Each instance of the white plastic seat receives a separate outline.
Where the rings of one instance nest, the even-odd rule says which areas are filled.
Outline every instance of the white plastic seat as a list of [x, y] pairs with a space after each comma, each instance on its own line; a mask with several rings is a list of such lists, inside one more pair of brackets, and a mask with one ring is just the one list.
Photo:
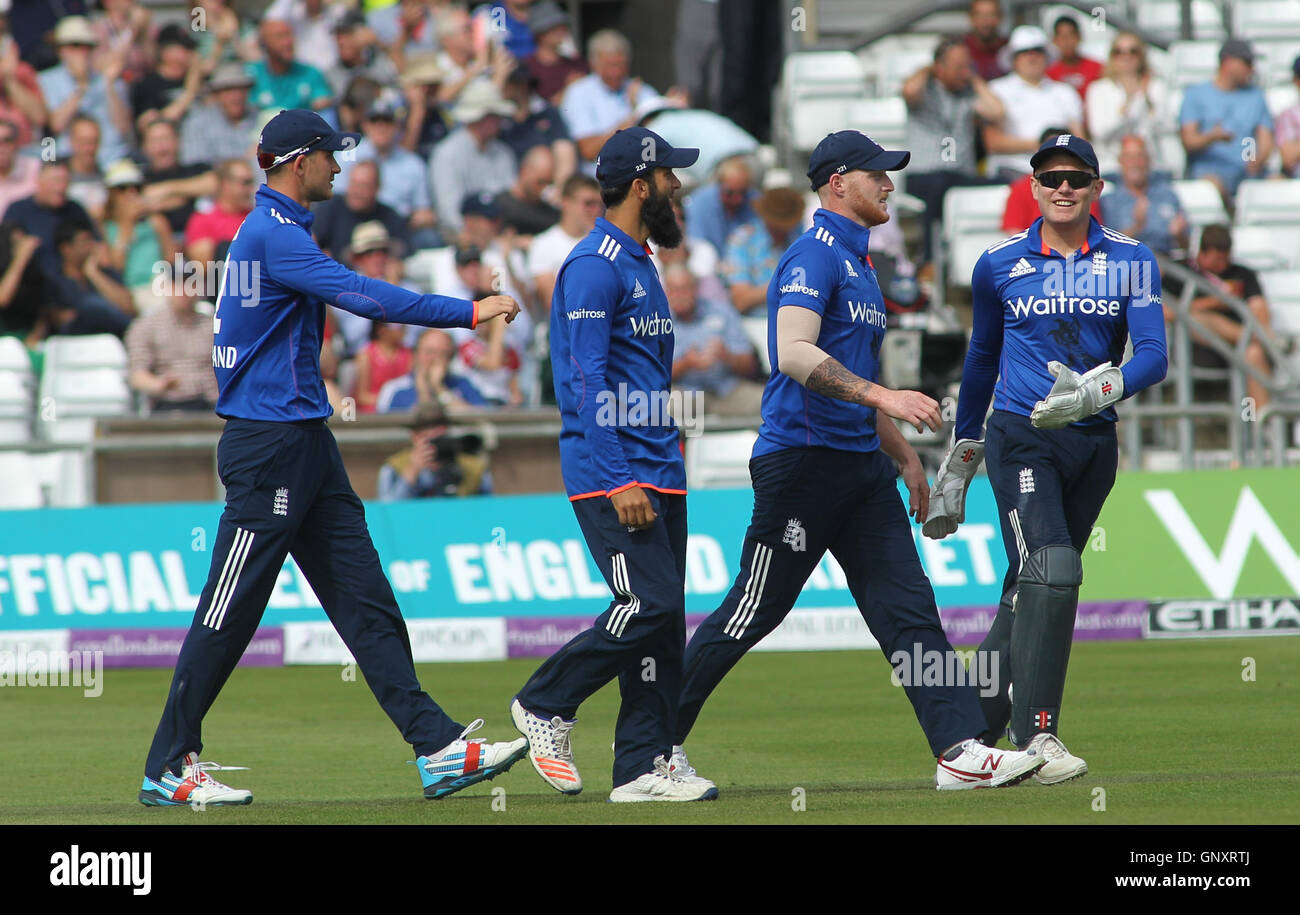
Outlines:
[[1238, 188], [1236, 199], [1236, 224], [1241, 225], [1272, 224], [1294, 225], [1300, 223], [1300, 179], [1285, 180], [1253, 180], [1243, 181]]
[[1007, 237], [1006, 232], [996, 232], [968, 232], [958, 237], [950, 247], [947, 271], [947, 281], [952, 285], [962, 287], [971, 287], [972, 272], [980, 256], [990, 247]]
[[746, 336], [754, 348], [764, 377], [771, 372], [768, 344], [768, 325], [765, 309], [759, 308], [760, 315], [755, 317], [742, 317], [740, 322]]
[[[1175, 39], [1181, 35], [1181, 0], [1141, 0], [1136, 6], [1136, 25], [1163, 38]], [[1223, 18], [1214, 0], [1192, 0], [1192, 37], [1198, 39], [1221, 39], [1226, 35]]]
[[1213, 183], [1204, 179], [1186, 179], [1172, 181], [1173, 188], [1191, 224], [1197, 228], [1212, 224], [1229, 222], [1228, 215], [1218, 191]]
[[1239, 226], [1232, 229], [1232, 260], [1257, 271], [1290, 270], [1300, 268], [1300, 222], [1293, 226], [1269, 225], [1251, 225]]
[[950, 245], [961, 236], [970, 232], [988, 233], [1001, 231], [1002, 220], [1010, 190], [1009, 185], [958, 187], [951, 188], [945, 193], [943, 206], [944, 218], [944, 236]]
[[25, 452], [0, 452], [0, 509], [24, 509], [39, 508], [45, 505], [45, 498], [34, 456]]
[[108, 367], [125, 369], [128, 361], [126, 350], [121, 340], [110, 334], [74, 336], [57, 336], [49, 338], [45, 343], [45, 372], [61, 372], [66, 369], [79, 369]]
[[731, 432], [711, 433], [687, 440], [685, 458], [689, 487], [694, 488], [725, 487], [745, 487], [751, 484], [748, 465], [757, 434], [755, 430], [742, 430]]
[[1233, 5], [1233, 16], [1234, 34], [1247, 39], [1287, 37], [1300, 37], [1300, 0], [1237, 0]]
[[0, 371], [31, 373], [31, 361], [25, 345], [19, 339], [9, 336], [0, 337]]
[[1281, 333], [1293, 336], [1300, 336], [1300, 269], [1263, 271], [1259, 272], [1259, 279], [1269, 306], [1274, 327]]
[[1215, 76], [1218, 66], [1218, 52], [1222, 41], [1214, 40], [1177, 40], [1169, 44], [1170, 66], [1170, 79], [1172, 84], [1181, 87], [1209, 81]]
[[52, 374], [47, 368], [42, 381], [37, 429], [45, 440], [63, 443], [82, 443], [90, 441], [93, 436], [95, 417], [130, 415], [132, 411], [132, 396], [123, 371], [115, 368], [63, 369]]

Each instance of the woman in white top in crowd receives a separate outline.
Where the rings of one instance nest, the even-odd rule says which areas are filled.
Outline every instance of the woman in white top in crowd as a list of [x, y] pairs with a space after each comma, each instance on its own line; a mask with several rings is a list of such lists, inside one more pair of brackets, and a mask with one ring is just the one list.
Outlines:
[[1156, 135], [1173, 129], [1173, 113], [1169, 109], [1169, 91], [1163, 81], [1150, 70], [1144, 42], [1132, 32], [1120, 32], [1113, 41], [1103, 77], [1089, 84], [1085, 98], [1085, 114], [1088, 132], [1103, 174], [1117, 171], [1121, 140], [1127, 135], [1134, 134], [1143, 138], [1151, 152], [1153, 168], [1167, 168], [1168, 164], [1159, 161], [1159, 147], [1154, 141]]

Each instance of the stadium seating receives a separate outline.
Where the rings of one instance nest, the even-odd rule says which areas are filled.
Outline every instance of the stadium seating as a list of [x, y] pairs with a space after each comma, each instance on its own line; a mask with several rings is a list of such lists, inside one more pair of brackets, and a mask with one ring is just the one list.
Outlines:
[[52, 337], [46, 344], [46, 360], [41, 382], [37, 414], [37, 431], [48, 441], [64, 443], [83, 443], [92, 440], [95, 417], [128, 415], [132, 412], [133, 397], [126, 380], [127, 355], [121, 341], [111, 335]]
[[1232, 228], [1232, 260], [1258, 271], [1300, 269], [1300, 223], [1288, 226], [1278, 225], [1245, 225]]
[[711, 433], [687, 440], [685, 448], [685, 460], [688, 488], [730, 487], [747, 487], [751, 484], [748, 465], [753, 446], [757, 438], [757, 431], [744, 430], [740, 431]]
[[20, 509], [39, 508], [45, 506], [45, 498], [35, 456], [24, 452], [0, 452], [0, 509]]
[[94, 368], [117, 368], [125, 370], [127, 363], [127, 354], [124, 346], [118, 338], [110, 334], [79, 336], [54, 336], [45, 342], [45, 374], [58, 370], [74, 370]]
[[754, 348], [763, 376], [770, 374], [771, 368], [768, 346], [767, 316], [763, 314], [755, 317], [741, 317], [741, 325], [746, 335]]
[[1270, 310], [1274, 325], [1278, 332], [1289, 336], [1300, 337], [1300, 269], [1260, 271], [1259, 276], [1260, 282], [1270, 306]]
[[1179, 40], [1171, 43], [1169, 47], [1169, 72], [1165, 75], [1171, 86], [1181, 88], [1190, 85], [1209, 81], [1216, 75], [1218, 64], [1218, 52], [1222, 41], [1214, 40]]
[[1300, 179], [1290, 180], [1257, 180], [1243, 181], [1239, 187], [1236, 198], [1236, 224], [1241, 225], [1252, 225], [1271, 224], [1292, 225], [1296, 223], [1300, 207]]
[[1300, 0], [1237, 0], [1233, 5], [1233, 32], [1239, 37], [1250, 39], [1285, 37], [1300, 37]]
[[843, 128], [852, 118], [854, 105], [867, 97], [867, 79], [858, 57], [847, 50], [791, 53], [784, 61], [774, 118], [788, 133], [786, 140], [791, 151], [802, 155], [810, 152], [827, 133]]
[[1206, 179], [1188, 179], [1173, 181], [1173, 188], [1192, 226], [1199, 228], [1216, 223], [1227, 223], [1229, 219], [1221, 197], [1213, 184]]
[[966, 287], [971, 286], [971, 277], [974, 267], [980, 256], [989, 247], [1006, 238], [1007, 233], [999, 231], [974, 231], [966, 232], [956, 238], [949, 250], [949, 256], [947, 270], [948, 282], [955, 286]]
[[[1159, 39], [1173, 40], [1181, 36], [1181, 0], [1141, 0], [1136, 6], [1135, 16], [1137, 25]], [[1196, 39], [1223, 39], [1226, 34], [1224, 21], [1217, 4], [1211, 0], [1191, 0], [1192, 24], [1192, 36]]]
[[1292, 85], [1293, 72], [1292, 67], [1296, 57], [1300, 55], [1300, 39], [1269, 37], [1271, 38], [1251, 41], [1257, 56], [1255, 67], [1259, 84], [1266, 89], [1273, 87]]
[[32, 389], [29, 375], [16, 371], [0, 368], [0, 444], [26, 443], [31, 437]]

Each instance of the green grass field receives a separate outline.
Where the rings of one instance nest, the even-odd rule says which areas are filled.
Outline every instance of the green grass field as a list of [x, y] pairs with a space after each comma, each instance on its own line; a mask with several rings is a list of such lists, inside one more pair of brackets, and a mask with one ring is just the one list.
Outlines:
[[[238, 669], [205, 723], [205, 759], [252, 768], [222, 779], [255, 792], [255, 804], [237, 809], [144, 808], [136, 800], [143, 760], [166, 693], [170, 670], [106, 670], [102, 697], [90, 699], [73, 688], [1, 688], [0, 824], [452, 824], [753, 823], [972, 824], [1295, 823], [1300, 821], [1300, 768], [1294, 751], [1300, 642], [1289, 637], [1075, 645], [1063, 717], [1063, 738], [1091, 767], [1083, 779], [1046, 789], [1031, 782], [1011, 789], [942, 793], [932, 790], [934, 765], [903, 691], [889, 684], [889, 668], [878, 652], [751, 654], [728, 677], [708, 705], [687, 747], [694, 765], [720, 786], [719, 802], [681, 805], [608, 805], [616, 687], [606, 687], [583, 707], [574, 734], [575, 755], [588, 789], [578, 797], [564, 798], [542, 783], [525, 758], [508, 774], [441, 801], [423, 801], [409, 751], [362, 682], [343, 682], [338, 668]], [[488, 740], [514, 738], [506, 704], [536, 662], [420, 665], [421, 682], [460, 721], [485, 716]], [[1256, 681], [1241, 678], [1245, 657], [1255, 659]], [[794, 810], [795, 788], [802, 788], [806, 810]]]

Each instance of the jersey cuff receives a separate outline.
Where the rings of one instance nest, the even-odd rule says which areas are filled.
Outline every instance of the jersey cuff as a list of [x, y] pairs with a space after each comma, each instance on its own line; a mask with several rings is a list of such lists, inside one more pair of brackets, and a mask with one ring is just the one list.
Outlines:
[[478, 323], [479, 309], [479, 302], [476, 300], [472, 300], [472, 312], [470, 329], [475, 329]]

